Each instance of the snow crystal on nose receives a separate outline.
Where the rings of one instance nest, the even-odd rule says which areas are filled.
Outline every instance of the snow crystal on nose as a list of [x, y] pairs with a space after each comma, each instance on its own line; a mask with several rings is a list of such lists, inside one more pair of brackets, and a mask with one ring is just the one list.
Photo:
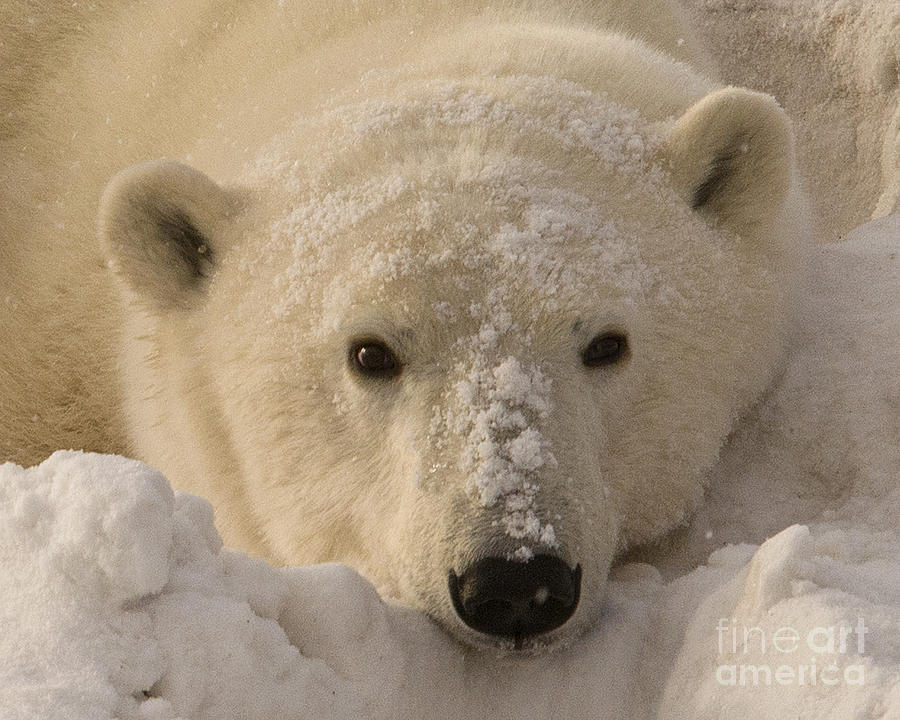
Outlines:
[[[498, 341], [492, 332], [488, 342], [484, 328], [486, 322], [470, 340], [470, 352], [467, 359], [456, 368], [464, 376], [455, 384], [456, 409], [451, 418], [452, 429], [464, 439], [459, 465], [468, 478], [467, 490], [485, 507], [491, 507], [502, 501], [503, 513], [498, 522], [509, 537], [529, 540], [554, 547], [557, 541], [552, 525], [542, 523], [537, 513], [536, 497], [540, 488], [536, 473], [545, 466], [556, 466], [556, 461], [550, 450], [550, 442], [537, 425], [551, 412], [551, 380], [535, 365], [526, 366], [515, 356], [507, 356], [494, 365], [487, 359]], [[528, 548], [520, 548], [520, 556], [528, 555]]]
[[541, 415], [546, 415], [550, 408], [548, 397], [551, 385], [551, 381], [543, 376], [540, 370], [536, 367], [527, 373], [519, 361], [514, 357], [510, 356], [496, 367], [493, 371], [496, 393], [499, 398], [510, 403], [525, 406], [537, 412]]
[[549, 446], [541, 431], [529, 423], [528, 417], [535, 419], [545, 418], [551, 408], [549, 396], [551, 382], [536, 365], [525, 369], [515, 357], [508, 357], [491, 369], [482, 355], [474, 354], [467, 375], [456, 384], [457, 399], [462, 410], [454, 425], [467, 435], [461, 461], [462, 468], [470, 473], [471, 483], [483, 505], [490, 506], [502, 495], [522, 495], [526, 490], [528, 475], [552, 459]]
[[542, 446], [543, 438], [540, 432], [532, 428], [526, 428], [515, 438], [507, 443], [507, 450], [512, 465], [524, 471], [532, 471], [541, 467], [544, 463], [542, 452]]

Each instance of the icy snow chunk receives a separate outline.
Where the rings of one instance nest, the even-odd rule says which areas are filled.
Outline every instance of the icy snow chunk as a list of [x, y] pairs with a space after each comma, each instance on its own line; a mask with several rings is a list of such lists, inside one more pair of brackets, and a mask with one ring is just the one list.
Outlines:
[[[659, 718], [719, 718], [724, 697], [731, 712], [743, 717], [755, 713], [778, 718], [799, 717], [812, 709], [817, 717], [837, 718], [864, 717], [874, 707], [881, 707], [886, 718], [897, 711], [896, 681], [900, 670], [900, 644], [896, 640], [900, 619], [900, 564], [895, 560], [900, 543], [895, 535], [864, 529], [866, 521], [859, 515], [860, 527], [848, 531], [826, 523], [809, 526], [792, 526], [766, 541], [745, 565], [749, 546], [734, 547], [716, 554], [716, 562], [677, 581], [683, 589], [692, 583], [704, 582], [703, 571], [717, 577], [702, 603], [697, 604], [669, 679], [659, 713]], [[885, 576], [894, 589], [885, 595], [871, 588], [881, 585]], [[882, 500], [892, 505], [900, 499], [900, 493]], [[855, 579], [849, 583], [845, 580], [848, 569]], [[679, 601], [673, 596], [669, 602], [672, 607]]]
[[548, 397], [551, 389], [551, 380], [543, 375], [539, 367], [532, 367], [527, 373], [517, 358], [510, 356], [493, 369], [493, 375], [496, 382], [496, 396], [500, 399], [532, 409], [542, 414], [546, 414], [550, 409]]
[[515, 438], [507, 443], [507, 451], [512, 465], [526, 472], [536, 470], [544, 464], [544, 458], [542, 454], [542, 448], [544, 441], [540, 431], [530, 427], [525, 429]]
[[8, 552], [14, 547], [24, 554], [40, 553], [40, 557], [54, 568], [70, 568], [74, 562], [83, 572], [74, 576], [84, 592], [104, 595], [112, 603], [121, 603], [159, 590], [167, 580], [167, 557], [172, 541], [172, 519], [173, 495], [166, 480], [158, 473], [133, 461], [122, 458], [96, 456], [59, 451], [39, 466], [19, 473], [9, 464], [0, 467], [4, 481], [0, 487], [0, 503], [12, 508], [11, 516], [14, 522], [4, 544]]
[[765, 542], [759, 549], [751, 562], [744, 590], [744, 601], [738, 612], [757, 614], [775, 605], [779, 600], [791, 596], [791, 580], [795, 575], [793, 564], [795, 556], [802, 551], [804, 544], [809, 541], [810, 533], [808, 526], [794, 525], [787, 528]]
[[520, 546], [512, 555], [512, 559], [519, 562], [527, 562], [534, 558], [534, 553], [532, 549], [526, 546]]
[[19, 711], [18, 717], [98, 717], [127, 716], [136, 696], [149, 689], [162, 673], [165, 660], [152, 634], [152, 621], [139, 607], [141, 598], [160, 592], [169, 578], [169, 556], [173, 540], [173, 494], [162, 475], [130, 459], [71, 452], [57, 452], [41, 465], [25, 470], [9, 463], [0, 466], [0, 659], [0, 707]]
[[[623, 709], [610, 701], [637, 659], [635, 636], [640, 641], [655, 589], [643, 581], [614, 583], [609, 594], [618, 609], [595, 641], [559, 654], [507, 664], [488, 654], [468, 654], [423, 615], [383, 603], [370, 584], [349, 568], [336, 564], [280, 570], [220, 547], [208, 503], [186, 495], [172, 496], [158, 474], [138, 463], [120, 458], [63, 453], [28, 471], [9, 464], [0, 468], [0, 531], [4, 532], [0, 549], [0, 703], [5, 717], [159, 720], [273, 720], [277, 718], [407, 720], [427, 718], [451, 696], [458, 699], [448, 717], [463, 720], [485, 717], [500, 696], [522, 720], [546, 718], [551, 708], [560, 708], [573, 720], [585, 717], [584, 708], [610, 707], [613, 718]], [[95, 594], [84, 594], [84, 578], [104, 578], [95, 570], [107, 547], [121, 546], [121, 532], [144, 528], [135, 538], [150, 554], [162, 547], [167, 575], [143, 587], [149, 594], [123, 603], [111, 586], [94, 586]], [[83, 558], [75, 552], [88, 538], [54, 521], [65, 514], [67, 504], [85, 511], [82, 522], [107, 528]], [[19, 545], [39, 535], [43, 544], [24, 554]], [[63, 547], [70, 550], [62, 567], [49, 562]], [[43, 498], [42, 516], [34, 516], [32, 497]], [[517, 556], [524, 560], [530, 551], [523, 545]]]

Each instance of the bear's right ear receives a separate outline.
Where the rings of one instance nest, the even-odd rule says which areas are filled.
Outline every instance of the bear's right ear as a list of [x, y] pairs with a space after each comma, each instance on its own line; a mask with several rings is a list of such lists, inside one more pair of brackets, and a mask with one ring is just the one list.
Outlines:
[[774, 220], [787, 195], [793, 164], [793, 140], [787, 116], [771, 96], [739, 88], [726, 88], [711, 93], [690, 107], [677, 121], [667, 140], [665, 149], [676, 184], [690, 206], [713, 222], [730, 228], [741, 234], [753, 234]]
[[153, 161], [131, 167], [117, 174], [110, 182], [102, 195], [99, 217], [99, 236], [106, 255], [121, 278], [137, 297], [159, 310], [188, 307], [201, 291], [216, 262], [217, 245], [224, 223], [236, 208], [236, 199], [201, 172], [182, 164], [169, 161]]

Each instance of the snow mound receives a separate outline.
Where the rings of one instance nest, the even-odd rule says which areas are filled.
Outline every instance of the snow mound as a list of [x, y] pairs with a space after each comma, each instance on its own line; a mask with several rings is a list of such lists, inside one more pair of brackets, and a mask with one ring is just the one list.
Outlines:
[[712, 55], [723, 81], [768, 92], [775, 96], [793, 119], [799, 158], [825, 239], [834, 240], [870, 218], [881, 217], [900, 210], [900, 4], [893, 0], [682, 0], [691, 22]]
[[731, 545], [711, 555], [708, 564], [666, 584], [654, 567], [635, 563], [618, 568], [611, 581], [605, 617], [598, 628], [573, 646], [546, 656], [513, 659], [463, 649], [420, 614], [384, 603], [366, 581], [341, 564], [282, 570], [222, 547], [207, 501], [172, 492], [162, 476], [140, 463], [113, 456], [60, 451], [35, 468], [0, 465], [0, 714], [4, 718], [128, 719], [409, 718], [716, 718], [721, 717], [814, 718], [897, 717], [900, 710], [900, 544], [884, 506], [900, 509], [900, 492], [860, 508], [853, 520], [789, 527], [760, 546]]

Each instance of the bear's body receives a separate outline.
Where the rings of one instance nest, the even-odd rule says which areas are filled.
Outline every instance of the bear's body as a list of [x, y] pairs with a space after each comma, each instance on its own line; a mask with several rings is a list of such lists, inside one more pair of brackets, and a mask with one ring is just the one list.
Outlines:
[[[487, 557], [520, 564], [537, 554], [577, 569], [572, 621], [541, 636], [554, 643], [598, 619], [607, 571], [616, 552], [666, 534], [694, 510], [708, 476], [727, 487], [719, 452], [740, 417], [745, 424], [783, 369], [795, 259], [806, 243], [806, 213], [794, 179], [788, 123], [770, 97], [724, 88], [696, 70], [705, 64], [668, 2], [502, 3], [413, 2], [318, 2], [299, 8], [277, 3], [192, 3], [161, 9], [98, 3], [96, 10], [67, 9], [30, 25], [22, 7], [4, 51], [23, 72], [0, 85], [0, 152], [4, 158], [0, 276], [12, 311], [0, 318], [0, 455], [28, 464], [65, 445], [134, 455], [163, 470], [177, 488], [210, 497], [226, 542], [284, 563], [338, 560], [357, 566], [388, 594], [423, 610], [473, 644], [487, 639], [459, 608], [482, 591], [469, 571]], [[558, 599], [549, 580], [534, 597]], [[495, 634], [522, 641], [523, 628]]]

